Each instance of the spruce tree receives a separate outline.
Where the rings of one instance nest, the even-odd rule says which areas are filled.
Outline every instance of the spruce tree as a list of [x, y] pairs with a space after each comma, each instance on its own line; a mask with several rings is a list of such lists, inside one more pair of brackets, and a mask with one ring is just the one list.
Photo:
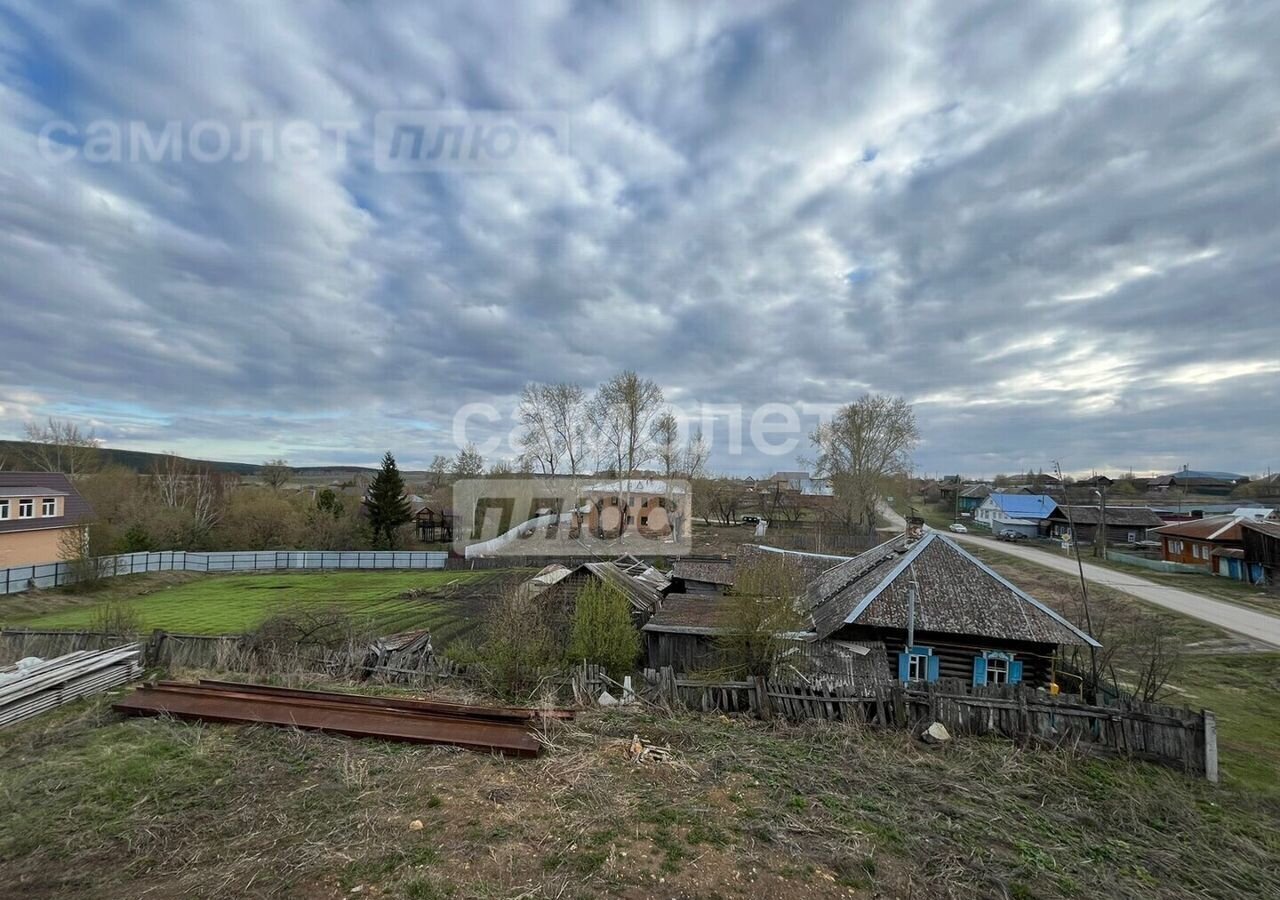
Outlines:
[[405, 495], [405, 485], [392, 453], [387, 451], [382, 461], [381, 468], [370, 484], [366, 500], [369, 521], [375, 543], [384, 535], [388, 548], [394, 548], [397, 529], [411, 520], [411, 506]]

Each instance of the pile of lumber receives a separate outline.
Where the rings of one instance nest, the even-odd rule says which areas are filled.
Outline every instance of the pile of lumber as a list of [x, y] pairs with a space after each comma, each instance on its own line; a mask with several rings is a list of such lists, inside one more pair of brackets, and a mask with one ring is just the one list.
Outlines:
[[331, 732], [352, 736], [446, 745], [516, 756], [536, 756], [543, 748], [534, 728], [548, 718], [570, 718], [571, 711], [507, 707], [488, 707], [392, 696], [375, 696], [210, 680], [197, 683], [161, 682], [146, 684], [114, 705], [116, 710], [133, 715], [168, 715], [179, 718], [232, 723], [259, 723]]
[[137, 679], [141, 675], [140, 648], [135, 643], [116, 648], [98, 651], [78, 651], [49, 660], [29, 659], [0, 669], [0, 727], [19, 722], [71, 701], [111, 689]]

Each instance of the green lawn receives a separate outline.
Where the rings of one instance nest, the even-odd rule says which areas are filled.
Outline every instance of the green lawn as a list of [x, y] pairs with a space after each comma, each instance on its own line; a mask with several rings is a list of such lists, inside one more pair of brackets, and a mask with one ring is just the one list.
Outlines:
[[[117, 585], [107, 586], [100, 597], [67, 595], [67, 605], [47, 611], [21, 610], [15, 618], [0, 605], [0, 617], [6, 624], [40, 628], [88, 628], [102, 602], [114, 601], [131, 607], [142, 629], [197, 634], [232, 634], [252, 630], [273, 614], [302, 606], [340, 606], [359, 622], [388, 632], [429, 627], [443, 635], [464, 629], [476, 611], [471, 603], [480, 588], [499, 574], [492, 572], [422, 571], [346, 572], [208, 576], [164, 586], [151, 592], [133, 594]], [[402, 597], [411, 590], [427, 591], [425, 596]]]

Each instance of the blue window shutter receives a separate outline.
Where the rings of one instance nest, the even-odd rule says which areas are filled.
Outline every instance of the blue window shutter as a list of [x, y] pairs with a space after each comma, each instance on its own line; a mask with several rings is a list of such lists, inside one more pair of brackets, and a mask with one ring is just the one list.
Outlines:
[[910, 667], [910, 654], [906, 652], [898, 653], [898, 680], [906, 683], [909, 679]]
[[927, 681], [932, 682], [939, 680], [940, 662], [939, 657], [930, 655], [927, 660]]
[[987, 684], [986, 660], [984, 656], [975, 656], [973, 666], [973, 685], [980, 686]]
[[1010, 662], [1009, 669], [1009, 679], [1010, 683], [1020, 683], [1022, 679], [1023, 667], [1022, 661], [1015, 660]]

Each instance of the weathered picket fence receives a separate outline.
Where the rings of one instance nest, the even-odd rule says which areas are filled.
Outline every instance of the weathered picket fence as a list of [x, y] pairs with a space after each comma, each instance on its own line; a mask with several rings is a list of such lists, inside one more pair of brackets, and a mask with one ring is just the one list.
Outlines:
[[[155, 631], [145, 640], [143, 658], [145, 667], [170, 670], [187, 669], [266, 674], [313, 673], [336, 677], [402, 682], [416, 682], [465, 676], [465, 670], [446, 657], [430, 653], [409, 653], [396, 646], [386, 648], [384, 639], [374, 642], [353, 640], [339, 647], [302, 646], [284, 649], [260, 646], [248, 635], [197, 635]], [[76, 651], [109, 648], [136, 637], [84, 631], [46, 630], [13, 628], [0, 631], [0, 663], [33, 656], [48, 659]]]
[[1218, 779], [1217, 725], [1213, 713], [1119, 698], [1102, 705], [1088, 704], [1076, 697], [1050, 694], [1020, 685], [973, 686], [954, 679], [922, 685], [896, 685], [886, 688], [824, 687], [757, 678], [746, 681], [712, 682], [675, 674], [670, 668], [646, 671], [645, 680], [660, 698], [703, 712], [749, 713], [764, 719], [780, 717], [792, 720], [817, 719], [919, 730], [939, 721], [954, 735], [998, 735], [1028, 744], [1063, 747], [1098, 755], [1118, 755], [1165, 764], [1216, 783]]

